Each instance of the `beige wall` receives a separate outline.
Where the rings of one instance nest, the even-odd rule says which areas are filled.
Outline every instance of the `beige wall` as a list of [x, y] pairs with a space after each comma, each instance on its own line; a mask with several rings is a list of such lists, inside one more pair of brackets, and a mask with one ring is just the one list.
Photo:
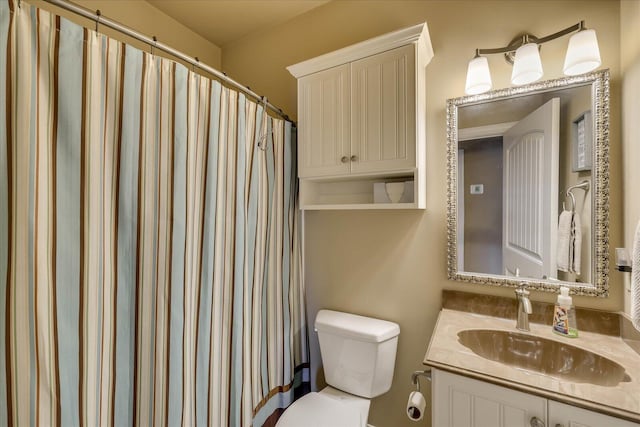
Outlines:
[[[638, 95], [640, 91], [640, 0], [622, 0], [620, 10], [620, 15], [622, 91], [622, 147], [624, 162], [624, 179], [623, 183], [624, 205], [624, 245], [631, 254], [635, 229], [640, 219], [640, 162], [640, 99]], [[630, 304], [629, 293], [625, 291], [625, 312], [630, 314]], [[626, 274], [625, 287], [628, 288], [630, 275]]]
[[[150, 37], [155, 35], [159, 41], [190, 56], [198, 57], [200, 61], [217, 69], [221, 69], [221, 49], [215, 45], [145, 1], [137, 0], [72, 0], [78, 5], [93, 11], [100, 10], [102, 15], [132, 28]], [[52, 11], [82, 25], [94, 28], [95, 24], [87, 20], [55, 7], [41, 0], [23, 0], [40, 8]], [[115, 32], [105, 27], [101, 27], [101, 32], [115, 38], [126, 42], [136, 47], [149, 51], [149, 46], [134, 40], [120, 33]]]
[[[611, 150], [612, 164], [612, 182], [611, 247], [622, 244], [621, 221], [621, 182], [619, 89], [620, 85], [620, 11], [618, 1], [389, 1], [337, 0], [282, 25], [229, 45], [223, 52], [223, 63], [227, 71], [293, 115], [296, 110], [296, 81], [284, 68], [289, 65], [394, 30], [427, 21], [435, 54], [427, 70], [428, 129], [427, 156], [428, 175], [426, 211], [389, 212], [361, 211], [307, 212], [306, 217], [306, 280], [309, 315], [312, 320], [318, 309], [326, 307], [398, 321], [401, 328], [394, 382], [390, 392], [374, 400], [369, 421], [378, 427], [429, 425], [428, 419], [416, 425], [404, 417], [412, 370], [420, 369], [441, 303], [442, 289], [512, 296], [513, 290], [452, 282], [446, 279], [446, 154], [445, 99], [463, 95], [466, 66], [475, 49], [502, 46], [523, 30], [539, 36], [549, 34], [584, 19], [588, 27], [597, 29], [604, 66], [612, 70]], [[606, 299], [580, 297], [574, 299], [577, 305], [615, 311], [623, 308], [621, 274], [612, 271], [610, 297]], [[543, 46], [541, 54], [547, 78], [561, 77], [567, 38], [563, 38]], [[490, 58], [495, 88], [509, 86], [510, 67], [496, 54]], [[316, 337], [312, 334], [313, 367], [317, 367], [318, 353]], [[555, 295], [533, 292], [532, 299], [552, 301]]]

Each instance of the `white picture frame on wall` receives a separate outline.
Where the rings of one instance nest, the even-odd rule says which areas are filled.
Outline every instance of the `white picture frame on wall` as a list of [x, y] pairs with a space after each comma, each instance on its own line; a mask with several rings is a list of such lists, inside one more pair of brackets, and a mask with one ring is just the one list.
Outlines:
[[588, 171], [592, 169], [593, 155], [592, 156], [593, 138], [593, 124], [591, 111], [587, 110], [572, 121], [572, 172]]

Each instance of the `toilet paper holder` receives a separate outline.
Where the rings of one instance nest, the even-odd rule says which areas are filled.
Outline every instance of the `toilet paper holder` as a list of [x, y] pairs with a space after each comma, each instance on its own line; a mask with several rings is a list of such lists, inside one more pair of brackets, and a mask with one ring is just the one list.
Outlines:
[[427, 403], [424, 396], [420, 391], [420, 386], [419, 377], [424, 376], [431, 382], [431, 369], [427, 368], [426, 370], [420, 371], [416, 371], [411, 375], [412, 383], [416, 386], [417, 390], [410, 393], [407, 404], [406, 413], [408, 418], [412, 421], [417, 422], [423, 419]]
[[423, 377], [427, 378], [428, 382], [432, 380], [431, 373], [431, 368], [428, 368], [422, 371], [414, 371], [411, 376], [411, 380], [412, 382], [416, 387], [418, 392], [420, 392], [420, 386], [419, 377], [423, 376]]

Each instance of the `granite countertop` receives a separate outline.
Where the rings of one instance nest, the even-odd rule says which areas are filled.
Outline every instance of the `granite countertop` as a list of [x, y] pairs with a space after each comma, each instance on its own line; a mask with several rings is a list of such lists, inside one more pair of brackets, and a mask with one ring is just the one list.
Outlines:
[[[522, 332], [515, 329], [515, 320], [442, 308], [424, 360], [426, 365], [497, 384], [607, 414], [640, 422], [640, 356], [635, 352], [619, 337], [581, 331], [578, 338], [573, 339], [560, 336], [553, 333], [550, 326], [530, 322], [530, 332]], [[631, 378], [631, 382], [622, 382], [613, 387], [601, 386], [585, 383], [577, 383], [491, 361], [477, 355], [458, 341], [458, 332], [471, 329], [486, 329], [503, 330], [518, 333], [530, 334], [585, 349], [606, 357], [622, 365]]]

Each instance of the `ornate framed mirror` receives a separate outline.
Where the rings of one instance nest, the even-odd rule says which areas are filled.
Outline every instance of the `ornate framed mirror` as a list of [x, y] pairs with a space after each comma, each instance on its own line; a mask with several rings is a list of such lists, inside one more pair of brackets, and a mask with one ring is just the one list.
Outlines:
[[526, 282], [530, 289], [557, 292], [560, 285], [569, 286], [576, 295], [608, 296], [609, 181], [609, 70], [604, 70], [582, 75], [563, 78], [447, 100], [448, 248], [448, 277], [452, 280], [499, 286], [517, 286]]

